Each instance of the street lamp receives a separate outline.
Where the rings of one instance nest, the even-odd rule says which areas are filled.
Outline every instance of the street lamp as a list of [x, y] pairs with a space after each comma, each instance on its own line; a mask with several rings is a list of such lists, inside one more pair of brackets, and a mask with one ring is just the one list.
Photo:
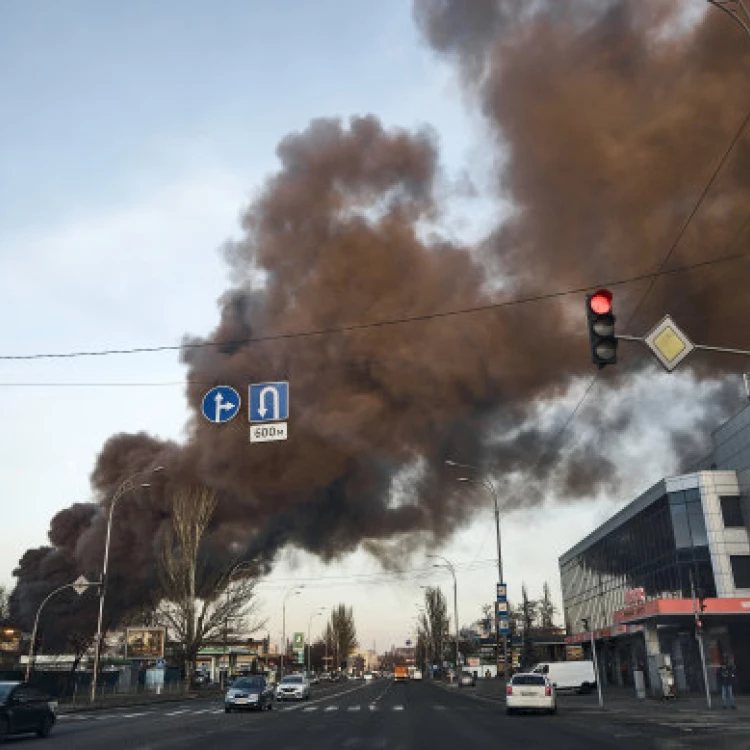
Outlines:
[[308, 626], [308, 675], [311, 671], [311, 624], [313, 619], [317, 616], [323, 614], [327, 607], [323, 606], [325, 607], [320, 607], [317, 611], [310, 615]]
[[96, 695], [98, 672], [101, 650], [104, 600], [106, 591], [110, 541], [113, 516], [117, 502], [126, 493], [137, 489], [150, 487], [150, 483], [143, 483], [134, 486], [133, 482], [136, 478], [146, 474], [158, 472], [164, 470], [164, 466], [158, 466], [149, 470], [138, 472], [127, 478], [120, 484], [112, 498], [109, 509], [101, 580], [99, 591], [99, 606], [97, 630], [95, 643], [94, 660], [90, 700], [94, 702]]
[[[485, 488], [490, 494], [493, 501], [495, 518], [498, 573], [498, 583], [504, 583], [503, 572], [499, 504], [497, 493], [492, 483], [487, 480], [478, 480], [460, 476], [456, 481], [478, 484]], [[503, 646], [503, 671], [506, 685], [508, 681], [508, 635], [504, 633], [502, 638]], [[496, 664], [499, 659], [500, 647], [500, 638], [497, 602], [496, 600], [495, 608], [496, 650]], [[475, 466], [456, 462], [451, 460], [446, 460], [445, 464], [452, 467], [464, 468], [479, 471]]]
[[441, 568], [446, 567], [449, 569], [453, 577], [454, 587], [454, 616], [456, 625], [455, 646], [456, 659], [455, 663], [457, 680], [458, 678], [459, 654], [459, 626], [457, 602], [457, 581], [453, 565], [445, 558], [439, 555], [427, 555], [427, 557], [442, 560], [445, 565], [434, 564], [433, 567]]
[[100, 585], [102, 582], [87, 582], [84, 577], [81, 577], [72, 583], [65, 584], [55, 589], [46, 596], [39, 606], [36, 614], [33, 627], [29, 654], [25, 677], [25, 683], [29, 682], [31, 672], [33, 668], [35, 656], [34, 650], [40, 616], [43, 609], [47, 602], [57, 594], [66, 589], [70, 588], [74, 588], [79, 595], [83, 594], [85, 590], [92, 586]]
[[286, 637], [286, 603], [289, 597], [292, 596], [302, 594], [301, 589], [305, 586], [297, 586], [289, 589], [286, 593], [283, 600], [282, 633], [282, 637], [283, 641], [282, 646], [282, 650], [280, 664], [280, 677], [284, 677], [284, 662], [287, 648]]

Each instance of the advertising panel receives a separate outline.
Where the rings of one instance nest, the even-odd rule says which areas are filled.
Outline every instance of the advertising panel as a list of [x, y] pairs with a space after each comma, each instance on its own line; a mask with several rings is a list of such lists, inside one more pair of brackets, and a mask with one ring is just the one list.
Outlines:
[[127, 658], [138, 659], [160, 659], [164, 657], [165, 641], [165, 628], [161, 627], [134, 627], [126, 629], [126, 654]]

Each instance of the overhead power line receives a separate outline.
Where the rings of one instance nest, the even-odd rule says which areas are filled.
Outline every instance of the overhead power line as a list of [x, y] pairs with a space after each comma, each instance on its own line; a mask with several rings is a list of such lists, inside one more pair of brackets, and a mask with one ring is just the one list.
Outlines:
[[394, 326], [486, 312], [523, 304], [528, 304], [587, 292], [592, 288], [621, 286], [666, 275], [679, 273], [750, 257], [749, 252], [699, 262], [666, 270], [662, 267], [669, 256], [665, 259], [660, 270], [624, 278], [594, 283], [570, 289], [538, 294], [476, 306], [410, 316], [335, 326], [326, 328], [266, 335], [232, 340], [188, 342], [182, 344], [110, 349], [0, 355], [0, 361], [26, 361], [48, 359], [65, 359], [165, 352], [192, 349], [231, 347], [322, 336], [377, 328]]

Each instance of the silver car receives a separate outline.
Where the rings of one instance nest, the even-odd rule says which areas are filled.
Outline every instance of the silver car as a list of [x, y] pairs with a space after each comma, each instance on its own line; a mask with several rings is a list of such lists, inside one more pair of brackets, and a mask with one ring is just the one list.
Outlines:
[[283, 677], [276, 689], [276, 697], [279, 701], [291, 699], [296, 700], [309, 700], [310, 696], [310, 682], [302, 675], [288, 675]]

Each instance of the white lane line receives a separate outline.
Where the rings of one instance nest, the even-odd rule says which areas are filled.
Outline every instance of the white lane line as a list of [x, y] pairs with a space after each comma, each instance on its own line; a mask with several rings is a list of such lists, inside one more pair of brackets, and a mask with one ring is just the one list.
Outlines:
[[328, 706], [324, 708], [324, 710], [325, 712], [336, 711], [338, 710], [338, 706]]
[[149, 714], [151, 712], [136, 712], [138, 713], [124, 714], [123, 713], [122, 718], [134, 718], [144, 716]]
[[197, 710], [192, 712], [193, 715], [197, 715], [209, 713], [210, 713], [214, 711], [211, 709], [200, 709], [202, 710]]
[[404, 709], [403, 705], [399, 705], [394, 705], [393, 708], [394, 711], [403, 711]]
[[361, 710], [361, 706], [359, 705], [351, 705], [353, 706], [349, 706], [347, 710], [350, 711], [359, 711]]
[[446, 710], [446, 706], [442, 705], [435, 705], [432, 707], [436, 710], [440, 710], [441, 711]]
[[189, 709], [182, 709], [174, 711], [165, 713], [164, 715], [167, 716], [174, 716], [183, 714], [188, 712]]
[[374, 703], [369, 705], [369, 710], [372, 711], [376, 711], [378, 707]]
[[317, 710], [319, 706], [308, 706], [302, 709], [302, 711], [306, 713], [309, 712], [313, 712]]
[[211, 713], [214, 714], [218, 714], [225, 713], [225, 710], [223, 709], [219, 709], [215, 710], [212, 710]]

